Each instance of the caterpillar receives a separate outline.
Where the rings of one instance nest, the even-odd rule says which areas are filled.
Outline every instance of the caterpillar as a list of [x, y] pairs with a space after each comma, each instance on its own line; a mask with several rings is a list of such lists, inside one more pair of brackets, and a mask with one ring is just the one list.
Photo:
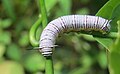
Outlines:
[[43, 31], [40, 37], [39, 45], [40, 51], [44, 56], [51, 56], [52, 54], [52, 50], [54, 46], [55, 48], [55, 41], [57, 37], [61, 34], [66, 32], [77, 31], [97, 31], [103, 34], [105, 34], [109, 33], [110, 29], [110, 21], [101, 17], [97, 16], [85, 15], [65, 15], [67, 16], [63, 16], [58, 18], [54, 20], [49, 23], [48, 24]]

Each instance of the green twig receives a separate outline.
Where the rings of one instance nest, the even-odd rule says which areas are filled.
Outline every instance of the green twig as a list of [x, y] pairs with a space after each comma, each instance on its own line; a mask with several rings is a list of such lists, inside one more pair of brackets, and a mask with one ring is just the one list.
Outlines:
[[[47, 19], [47, 14], [44, 0], [39, 0], [40, 7], [42, 18], [42, 27], [45, 28], [48, 22]], [[46, 66], [45, 70], [46, 74], [54, 74], [53, 65], [53, 63], [52, 56], [48, 57], [46, 57], [46, 64], [45, 68]]]
[[108, 34], [104, 35], [100, 34], [96, 35], [94, 33], [90, 34], [92, 33], [88, 33], [82, 32], [82, 34], [93, 35], [94, 37], [105, 38], [109, 38], [113, 39], [117, 38], [118, 34], [118, 32], [111, 32]]
[[45, 4], [44, 0], [39, 0], [40, 7], [42, 18], [42, 24], [43, 28], [45, 28], [48, 22], [47, 19], [47, 14]]
[[118, 34], [117, 32], [111, 32], [105, 37], [110, 38], [117, 38]]
[[118, 32], [120, 38], [120, 20], [117, 22], [118, 26]]
[[118, 26], [118, 33], [115, 43], [117, 46], [120, 42], [120, 21], [117, 22]]
[[42, 21], [42, 20], [39, 16], [39, 18], [33, 25], [30, 30], [29, 36], [30, 40], [30, 43], [33, 45], [31, 46], [38, 47], [39, 43], [39, 42], [36, 38], [36, 32], [38, 28]]
[[46, 74], [54, 74], [53, 65], [52, 56], [48, 57], [46, 57]]
[[[111, 38], [114, 39], [117, 38], [118, 34], [117, 32], [110, 32], [109, 34], [106, 35], [95, 36], [96, 37], [102, 38], [103, 37], [103, 38]], [[94, 36], [94, 35], [93, 36]]]

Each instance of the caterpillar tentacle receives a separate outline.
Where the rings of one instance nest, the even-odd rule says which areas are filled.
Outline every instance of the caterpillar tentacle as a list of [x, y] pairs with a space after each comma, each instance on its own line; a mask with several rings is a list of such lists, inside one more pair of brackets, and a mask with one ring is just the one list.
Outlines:
[[58, 18], [54, 20], [49, 23], [48, 24], [43, 31], [40, 38], [40, 45], [39, 43], [40, 52], [45, 56], [51, 56], [52, 54], [52, 50], [55, 46], [55, 42], [57, 37], [61, 34], [66, 32], [75, 31], [82, 31], [80, 30], [87, 31], [98, 31], [104, 34], [107, 34], [109, 32], [110, 28], [110, 23], [111, 19], [110, 21], [101, 17], [96, 16], [84, 15], [66, 15], [68, 16], [63, 16]]

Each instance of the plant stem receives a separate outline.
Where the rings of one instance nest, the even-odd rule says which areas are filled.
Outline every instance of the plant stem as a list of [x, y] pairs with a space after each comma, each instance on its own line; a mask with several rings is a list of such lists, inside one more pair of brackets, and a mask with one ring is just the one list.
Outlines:
[[117, 22], [118, 26], [118, 32], [120, 38], [120, 20]]
[[53, 67], [53, 65], [52, 56], [48, 56], [50, 57], [46, 57], [46, 74], [54, 74]]
[[36, 38], [36, 32], [38, 28], [42, 21], [42, 20], [39, 16], [39, 18], [33, 25], [30, 30], [29, 36], [30, 40], [30, 43], [33, 45], [31, 46], [38, 47], [39, 43], [39, 42]]
[[83, 33], [83, 34], [92, 35], [95, 37], [104, 38], [113, 38], [113, 39], [118, 37], [118, 33], [116, 32], [110, 32], [109, 34], [105, 35], [96, 35], [87, 33]]
[[47, 22], [47, 14], [45, 4], [44, 0], [39, 0], [40, 7], [42, 18], [42, 27], [45, 28], [47, 24], [48, 20]]
[[110, 38], [117, 38], [118, 37], [118, 33], [116, 32], [111, 32], [105, 37]]
[[[47, 19], [47, 14], [44, 0], [39, 0], [39, 2], [40, 6], [39, 4], [40, 8], [42, 17], [42, 27], [45, 28], [48, 22]], [[48, 74], [54, 74], [53, 65], [53, 63], [52, 56], [48, 57], [44, 57], [46, 58], [46, 67], [45, 65], [46, 69], [45, 67], [45, 73]]]

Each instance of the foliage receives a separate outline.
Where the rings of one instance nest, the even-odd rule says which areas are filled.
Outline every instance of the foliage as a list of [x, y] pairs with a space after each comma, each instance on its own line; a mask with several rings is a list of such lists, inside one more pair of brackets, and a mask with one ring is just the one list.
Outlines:
[[[0, 3], [0, 74], [13, 74], [15, 73], [10, 73], [13, 71], [18, 74], [44, 74], [44, 66], [45, 60], [44, 60], [42, 55], [36, 50], [29, 50], [32, 46], [29, 41], [29, 31], [31, 27], [37, 20], [41, 14], [38, 13], [41, 12], [39, 8], [39, 3], [35, 0], [1, 0]], [[108, 74], [107, 61], [107, 56], [109, 57], [110, 65], [110, 70], [111, 74], [119, 74], [119, 59], [118, 59], [120, 55], [119, 52], [119, 36], [115, 42], [115, 39], [101, 39], [96, 37], [97, 41], [91, 36], [78, 33], [68, 33], [70, 34], [65, 34], [57, 40], [57, 45], [59, 45], [55, 50], [53, 56], [54, 68], [55, 74]], [[112, 27], [111, 31], [113, 32], [117, 32], [117, 22], [120, 17], [119, 10], [120, 12], [120, 0], [110, 0], [107, 2], [108, 0], [45, 0], [47, 12], [48, 14], [48, 22], [58, 17], [63, 15], [74, 14], [89, 14], [94, 15], [97, 13], [98, 16], [101, 16], [108, 19], [113, 19], [112, 23]], [[36, 39], [39, 40], [39, 37], [42, 30], [41, 26], [39, 23], [40, 26], [36, 33]], [[109, 48], [111, 52], [110, 53], [106, 55], [106, 51], [104, 47]], [[102, 45], [97, 42], [98, 41], [103, 44]], [[37, 6], [38, 3], [38, 7]]]
[[[117, 24], [116, 26], [118, 18], [120, 18], [120, 14], [118, 14], [119, 12], [119, 8], [118, 8], [120, 4], [120, 0], [111, 0], [107, 2], [99, 11], [96, 15], [99, 16], [101, 16], [110, 20], [112, 20], [111, 25], [111, 33], [113, 31], [117, 31]], [[96, 38], [96, 40], [102, 44], [102, 45], [108, 49], [109, 49], [109, 47], [113, 42], [113, 40], [108, 38], [102, 38], [104, 39], [100, 38]], [[109, 11], [109, 15], [108, 13]]]
[[120, 62], [119, 58], [120, 56], [120, 44], [119, 46], [120, 42], [120, 21], [118, 21], [118, 32], [119, 34], [116, 40], [113, 45], [112, 45], [110, 49], [111, 49], [111, 51], [109, 55], [110, 67], [110, 73], [113, 74], [120, 74], [120, 69], [119, 71], [120, 65], [119, 61]]

